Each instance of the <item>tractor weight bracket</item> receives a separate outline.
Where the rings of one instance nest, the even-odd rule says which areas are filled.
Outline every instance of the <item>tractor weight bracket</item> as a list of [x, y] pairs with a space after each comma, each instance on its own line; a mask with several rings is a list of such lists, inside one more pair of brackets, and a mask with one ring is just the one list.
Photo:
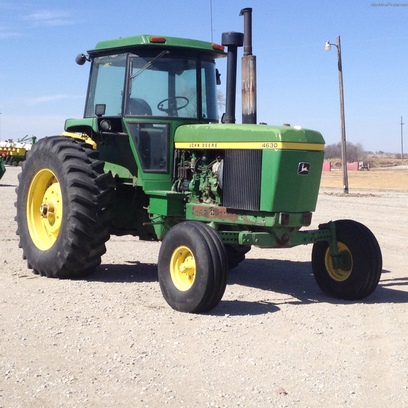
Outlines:
[[338, 245], [336, 233], [336, 225], [334, 222], [330, 221], [330, 222], [324, 224], [320, 224], [319, 226], [319, 230], [325, 230], [330, 231], [330, 239], [326, 240], [328, 241], [330, 254], [332, 258], [334, 268], [338, 269], [341, 265], [341, 256], [338, 249]]
[[268, 231], [259, 232], [249, 231], [220, 231], [218, 232], [224, 243], [236, 243], [242, 245], [253, 245], [266, 248], [277, 248], [292, 247], [302, 245], [313, 244], [320, 241], [325, 241], [329, 243], [330, 249], [330, 253], [334, 259], [339, 258], [337, 247], [337, 242], [335, 238], [335, 224], [332, 223], [322, 225], [316, 230], [297, 231], [290, 228], [273, 228]]
[[328, 241], [330, 249], [330, 255], [333, 257], [338, 257], [339, 255], [337, 243], [336, 232], [336, 226], [334, 222], [330, 221], [330, 222], [322, 224], [319, 225], [319, 230], [326, 230], [329, 232], [327, 241]]

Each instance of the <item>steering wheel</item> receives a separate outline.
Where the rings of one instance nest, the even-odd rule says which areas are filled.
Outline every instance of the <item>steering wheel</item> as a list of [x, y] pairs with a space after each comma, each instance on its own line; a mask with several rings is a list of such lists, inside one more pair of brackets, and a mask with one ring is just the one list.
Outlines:
[[[168, 114], [176, 112], [181, 109], [185, 108], [189, 103], [189, 99], [186, 97], [180, 96], [177, 96], [173, 97], [164, 99], [157, 104], [157, 109]], [[177, 100], [181, 100], [182, 102], [180, 106], [178, 105]], [[168, 106], [167, 110], [164, 106], [163, 106], [166, 101]]]

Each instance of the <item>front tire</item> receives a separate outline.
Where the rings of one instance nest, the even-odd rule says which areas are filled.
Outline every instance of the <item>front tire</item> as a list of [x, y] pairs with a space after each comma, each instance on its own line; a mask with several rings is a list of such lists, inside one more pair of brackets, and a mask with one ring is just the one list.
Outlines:
[[105, 242], [109, 239], [110, 211], [113, 190], [110, 186], [111, 176], [103, 172], [103, 162], [98, 159], [98, 152], [91, 149], [89, 145], [71, 138], [54, 136], [42, 139], [34, 145], [22, 167], [22, 171], [19, 176], [19, 184], [16, 190], [17, 194], [16, 208], [17, 234], [20, 238], [19, 245], [23, 250], [23, 258], [27, 260], [28, 266], [37, 274], [55, 278], [79, 278], [91, 272], [101, 261], [101, 257], [106, 251]]
[[375, 237], [369, 229], [362, 224], [352, 220], [340, 220], [335, 222], [340, 264], [335, 266], [332, 256], [330, 254], [329, 244], [325, 241], [321, 241], [314, 244], [312, 252], [312, 266], [314, 275], [317, 283], [322, 290], [328, 294], [334, 297], [347, 300], [359, 300], [368, 296], [374, 291], [378, 284], [382, 270], [382, 257], [379, 245]]
[[162, 293], [168, 304], [177, 311], [193, 313], [201, 313], [213, 309], [220, 301], [226, 288], [228, 267], [224, 246], [217, 233], [205, 224], [193, 221], [177, 224], [167, 233], [160, 248], [158, 266], [159, 281]]

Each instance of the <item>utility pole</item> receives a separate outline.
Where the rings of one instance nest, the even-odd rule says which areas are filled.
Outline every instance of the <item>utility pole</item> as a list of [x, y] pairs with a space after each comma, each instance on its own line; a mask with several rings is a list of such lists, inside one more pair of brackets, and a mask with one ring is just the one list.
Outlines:
[[403, 147], [403, 125], [404, 125], [403, 121], [403, 117], [401, 115], [401, 124], [400, 122], [401, 128], [401, 160], [405, 159], [404, 158]]
[[346, 135], [345, 124], [344, 101], [343, 77], [341, 46], [340, 36], [337, 36], [336, 44], [332, 44], [328, 41], [326, 42], [325, 49], [326, 51], [330, 51], [332, 45], [336, 46], [337, 50], [338, 60], [338, 71], [339, 83], [340, 105], [340, 111], [341, 133], [341, 153], [343, 177], [343, 192], [348, 195], [349, 191], [348, 179], [347, 166], [347, 152]]
[[344, 193], [348, 194], [349, 192], [347, 166], [346, 138], [345, 124], [344, 101], [343, 79], [342, 60], [340, 37], [339, 35], [337, 38], [338, 62], [339, 80], [340, 102], [341, 129], [342, 160], [343, 174], [343, 183]]

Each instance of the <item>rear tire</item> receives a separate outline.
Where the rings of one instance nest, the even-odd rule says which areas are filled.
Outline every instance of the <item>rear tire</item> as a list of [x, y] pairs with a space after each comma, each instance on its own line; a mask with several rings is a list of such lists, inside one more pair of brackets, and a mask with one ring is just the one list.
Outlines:
[[105, 242], [109, 239], [110, 217], [109, 209], [112, 203], [111, 175], [103, 172], [104, 163], [98, 159], [98, 152], [83, 142], [70, 138], [56, 136], [42, 139], [34, 145], [22, 167], [22, 171], [19, 176], [19, 184], [16, 190], [17, 194], [16, 208], [17, 212], [16, 220], [18, 225], [17, 234], [20, 238], [19, 246], [23, 249], [23, 258], [27, 260], [28, 265], [37, 274], [55, 278], [79, 278], [93, 271], [101, 263], [101, 257], [106, 251]]
[[322, 290], [328, 294], [337, 298], [349, 300], [359, 300], [368, 296], [374, 291], [378, 284], [382, 270], [382, 254], [378, 243], [375, 237], [369, 229], [362, 224], [352, 220], [341, 220], [335, 221], [336, 229], [336, 233], [340, 258], [340, 266], [336, 268], [333, 263], [333, 259], [330, 254], [329, 244], [325, 241], [321, 241], [314, 244], [312, 252], [312, 266], [314, 275], [317, 283]]
[[158, 268], [159, 280], [162, 293], [168, 304], [177, 311], [193, 313], [201, 313], [213, 309], [220, 301], [225, 291], [227, 280], [227, 260], [223, 244], [216, 232], [205, 224], [194, 221], [179, 223], [169, 230], [163, 241], [159, 254]]

